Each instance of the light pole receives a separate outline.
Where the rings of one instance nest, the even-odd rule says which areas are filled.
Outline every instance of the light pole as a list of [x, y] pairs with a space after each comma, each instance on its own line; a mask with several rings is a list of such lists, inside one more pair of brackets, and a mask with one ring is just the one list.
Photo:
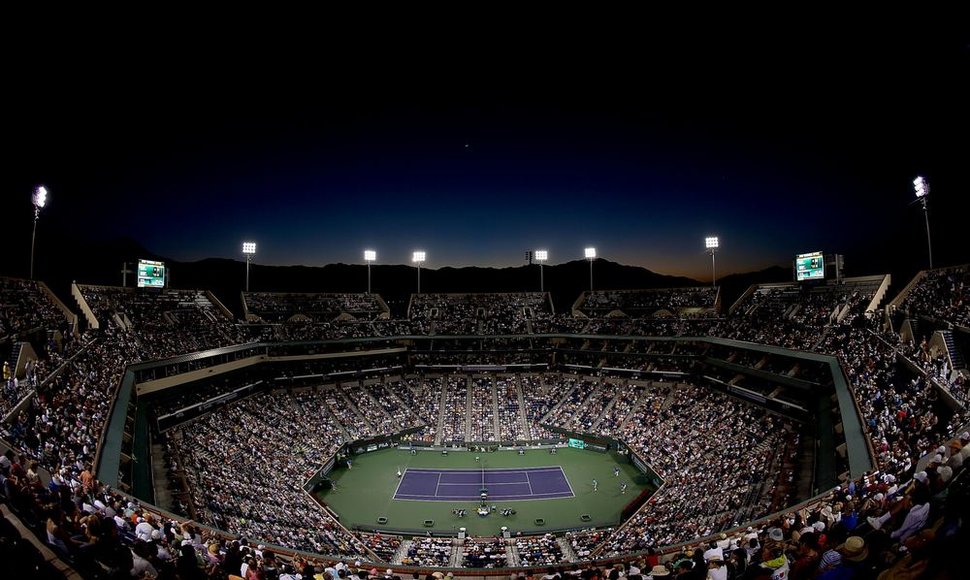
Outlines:
[[426, 259], [426, 251], [414, 251], [412, 257], [412, 262], [416, 264], [417, 268], [417, 293], [420, 294], [421, 292], [420, 275], [420, 271], [421, 265]]
[[716, 287], [716, 265], [715, 258], [716, 252], [719, 247], [719, 238], [716, 236], [710, 236], [705, 238], [705, 245], [708, 252], [712, 257], [712, 285]]
[[30, 279], [34, 280], [34, 265], [35, 245], [37, 224], [41, 209], [46, 205], [48, 193], [47, 189], [42, 185], [37, 187], [33, 194], [32, 201], [35, 210], [34, 215], [31, 249], [30, 272]]
[[928, 215], [928, 197], [930, 190], [928, 183], [922, 176], [918, 176], [913, 183], [917, 200], [921, 202], [924, 213], [926, 227], [929, 263], [929, 268], [933, 270], [933, 263], [931, 239], [930, 226]]
[[544, 293], [544, 281], [543, 266], [543, 262], [547, 261], [548, 257], [548, 250], [535, 250], [534, 255], [535, 261], [539, 263], [540, 271], [540, 291]]
[[596, 257], [596, 249], [592, 247], [586, 247], [585, 250], [585, 258], [589, 261], [590, 269], [590, 292], [594, 291], [593, 290], [593, 262]]
[[256, 242], [243, 242], [242, 247], [242, 251], [246, 257], [246, 274], [245, 291], [249, 293], [250, 266], [251, 260], [256, 251]]
[[367, 293], [370, 294], [371, 292], [371, 263], [376, 260], [376, 250], [364, 250], [364, 258], [367, 263], [367, 272], [368, 276]]

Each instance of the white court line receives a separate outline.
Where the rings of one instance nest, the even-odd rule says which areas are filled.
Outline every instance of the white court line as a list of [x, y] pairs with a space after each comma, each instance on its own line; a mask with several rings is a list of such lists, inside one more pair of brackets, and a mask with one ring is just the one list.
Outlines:
[[401, 476], [395, 489], [394, 495], [392, 495], [392, 499], [398, 495], [398, 491], [406, 476], [408, 470], [406, 467], [405, 469]]
[[[528, 483], [528, 476], [525, 471], [523, 474], [526, 474], [526, 478], [520, 481], [509, 481], [491, 482], [485, 481], [484, 483], [487, 485], [495, 485], [513, 483]], [[478, 481], [472, 482], [447, 482], [447, 481], [442, 484], [460, 484], [477, 485], [480, 483]], [[442, 475], [448, 475], [447, 473]]]
[[566, 481], [567, 485], [569, 488], [569, 490], [573, 497], [577, 497], [569, 481], [561, 467], [559, 467], [559, 469], [562, 474], [563, 479]]
[[[476, 489], [481, 489], [478, 487], [479, 483], [451, 483], [445, 482], [438, 485], [451, 486], [475, 486]], [[526, 480], [521, 482], [506, 482], [494, 483], [488, 484], [489, 487], [493, 486], [506, 485], [520, 485], [524, 483], [528, 483]]]
[[[453, 486], [458, 485], [477, 486], [477, 483], [441, 483], [441, 476], [450, 472], [459, 472], [480, 471], [473, 469], [444, 469], [422, 468], [406, 468], [396, 488], [392, 499], [411, 501], [440, 501], [435, 499], [412, 499], [418, 497], [437, 497], [452, 499], [445, 496], [439, 496], [438, 492], [440, 485]], [[558, 470], [569, 489], [570, 496], [564, 497], [577, 497], [561, 466], [545, 466], [541, 467], [508, 469], [497, 469], [488, 471], [511, 472], [518, 472], [526, 475], [526, 482], [510, 482], [490, 483], [489, 486], [508, 485], [521, 485], [521, 483], [528, 483], [531, 496], [511, 496], [504, 498], [494, 498], [501, 501], [526, 501], [530, 499], [542, 500], [547, 499], [563, 499], [563, 497], [548, 498], [542, 496], [557, 495], [562, 492], [552, 492], [544, 494], [534, 494], [529, 473], [533, 471], [547, 471]], [[435, 491], [433, 496], [425, 494], [399, 494], [398, 491], [406, 475], [409, 470], [417, 473], [426, 472], [436, 472], [437, 476]]]
[[[537, 466], [535, 467], [501, 468], [489, 468], [485, 470], [488, 472], [511, 472], [536, 471], [561, 470], [561, 466]], [[417, 467], [410, 470], [417, 472], [440, 472], [444, 473], [455, 472], [480, 472], [481, 468], [423, 468]]]

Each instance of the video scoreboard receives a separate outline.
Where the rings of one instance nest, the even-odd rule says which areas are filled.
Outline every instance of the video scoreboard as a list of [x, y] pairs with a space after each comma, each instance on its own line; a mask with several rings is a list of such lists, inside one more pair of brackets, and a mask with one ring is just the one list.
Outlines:
[[163, 262], [147, 260], [139, 260], [137, 271], [137, 288], [165, 288], [165, 266]]
[[797, 255], [795, 261], [795, 273], [796, 281], [821, 280], [825, 278], [825, 269], [824, 258], [822, 252], [813, 252]]

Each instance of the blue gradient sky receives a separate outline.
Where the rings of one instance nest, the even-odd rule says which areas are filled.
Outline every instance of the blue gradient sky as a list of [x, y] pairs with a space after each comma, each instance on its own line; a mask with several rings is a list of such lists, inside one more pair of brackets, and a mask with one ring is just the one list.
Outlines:
[[[922, 213], [912, 205], [911, 179], [925, 173], [933, 186], [941, 257], [960, 260], [946, 224], [966, 187], [968, 50], [965, 36], [938, 35], [931, 29], [905, 38], [850, 28], [832, 32], [826, 44], [783, 31], [768, 39], [690, 41], [639, 75], [652, 48], [636, 42], [556, 53], [483, 51], [414, 71], [411, 54], [383, 57], [379, 63], [350, 63], [314, 79], [296, 62], [252, 69], [243, 52], [211, 69], [190, 55], [148, 55], [143, 69], [120, 76], [114, 68], [80, 70], [75, 62], [49, 59], [10, 73], [19, 84], [31, 84], [40, 68], [62, 90], [82, 82], [89, 89], [64, 98], [64, 90], [22, 99], [11, 139], [19, 144], [5, 180], [5, 192], [28, 192], [34, 183], [46, 183], [53, 193], [44, 217], [46, 227], [62, 231], [82, 222], [84, 235], [100, 240], [127, 235], [157, 254], [180, 260], [239, 256], [241, 240], [256, 240], [259, 263], [320, 265], [335, 262], [361, 262], [363, 248], [377, 249], [380, 263], [407, 263], [414, 248], [428, 251], [426, 267], [521, 265], [526, 249], [548, 248], [552, 264], [581, 258], [584, 246], [595, 245], [601, 257], [662, 272], [710, 279], [710, 260], [702, 248], [705, 235], [720, 235], [719, 274], [787, 265], [795, 253], [820, 249], [870, 261], [889, 250], [917, 261], [922, 253]], [[3, 234], [20, 249], [24, 226], [18, 221]], [[11, 215], [30, 214], [24, 201], [5, 200]], [[916, 74], [921, 74], [921, 93], [908, 91]]]

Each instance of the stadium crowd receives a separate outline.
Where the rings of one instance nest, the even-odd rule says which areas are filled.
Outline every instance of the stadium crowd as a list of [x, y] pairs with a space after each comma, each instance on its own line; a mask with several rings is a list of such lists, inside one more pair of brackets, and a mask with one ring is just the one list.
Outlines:
[[[120, 376], [127, 364], [243, 341], [243, 334], [197, 292], [175, 293], [158, 300], [90, 286], [84, 295], [106, 325], [85, 340], [61, 373], [51, 379], [7, 428], [6, 436], [20, 452], [0, 461], [4, 494], [29, 519], [45, 523], [48, 544], [76, 562], [97, 562], [142, 573], [167, 567], [185, 571], [253, 566], [274, 570], [284, 568], [269, 549], [252, 548], [246, 538], [353, 559], [369, 557], [366, 544], [348, 534], [302, 492], [302, 482], [344, 441], [377, 432], [365, 418], [371, 414], [392, 415], [377, 403], [363, 411], [344, 395], [263, 393], [224, 408], [182, 428], [171, 444], [193, 486], [195, 508], [210, 522], [243, 538], [233, 542], [203, 533], [191, 525], [164, 521], [94, 480], [91, 466]], [[905, 374], [898, 363], [907, 350], [862, 312], [872, 293], [860, 288], [803, 293], [796, 297], [756, 293], [721, 329], [723, 336], [834, 354], [842, 362], [876, 453], [876, 469], [810, 506], [772, 519], [759, 529], [734, 533], [677, 554], [662, 571], [654, 564], [652, 577], [698, 569], [742, 568], [751, 578], [764, 571], [802, 577], [849, 569], [860, 578], [877, 570], [935, 570], [948, 561], [940, 557], [965, 530], [942, 511], [940, 494], [963, 468], [970, 451], [970, 434], [956, 434], [967, 418], [963, 410], [945, 413], [925, 376]], [[773, 466], [778, 453], [796, 434], [778, 418], [720, 394], [688, 385], [680, 385], [639, 404], [621, 422], [624, 440], [665, 478], [665, 487], [617, 531], [574, 532], [569, 543], [592, 556], [619, 555], [710, 536], [770, 513], [776, 500], [766, 493], [787, 475]], [[940, 309], [945, 320], [965, 321], [964, 278], [934, 274], [915, 286], [912, 310], [919, 311], [923, 295], [936, 296], [955, 310]], [[588, 426], [582, 403], [601, 392], [595, 381], [576, 381], [552, 401], [563, 401], [547, 421]], [[447, 377], [446, 441], [463, 437], [469, 387], [465, 377]], [[555, 537], [516, 538], [515, 546], [523, 566], [562, 562], [563, 554]], [[314, 413], [334, 437], [309, 439], [291, 419], [295, 412]], [[534, 390], [522, 388], [530, 424], [546, 414], [531, 413]], [[603, 395], [599, 423], [619, 401]], [[40, 467], [52, 472], [52, 486], [37, 485]], [[419, 539], [420, 549], [433, 553], [442, 540]], [[916, 472], [917, 461], [929, 453], [929, 463]], [[234, 483], [240, 473], [248, 479], [245, 488]], [[442, 559], [423, 554], [429, 564]], [[266, 505], [286, 506], [268, 513]]]

